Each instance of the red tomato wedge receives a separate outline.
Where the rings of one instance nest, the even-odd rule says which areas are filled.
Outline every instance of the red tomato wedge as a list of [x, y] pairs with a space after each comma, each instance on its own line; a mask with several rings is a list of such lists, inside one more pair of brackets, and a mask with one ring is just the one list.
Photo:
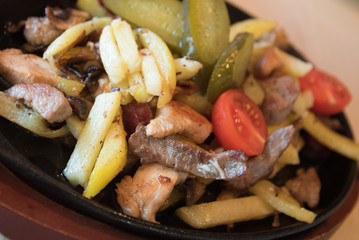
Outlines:
[[211, 118], [213, 126], [213, 131], [217, 139], [221, 146], [228, 150], [237, 150], [239, 149], [243, 151], [249, 156], [257, 155], [263, 151], [264, 145], [267, 138], [267, 127], [264, 116], [259, 108], [252, 100], [239, 90], [232, 89], [223, 93], [217, 100], [214, 105]]
[[351, 95], [349, 91], [344, 84], [340, 82], [337, 78], [327, 73], [317, 69], [313, 69], [304, 76], [299, 78], [301, 91], [309, 90], [312, 92], [314, 99], [314, 104], [311, 110], [316, 113], [321, 114], [330, 115], [340, 113], [348, 104], [351, 100]]

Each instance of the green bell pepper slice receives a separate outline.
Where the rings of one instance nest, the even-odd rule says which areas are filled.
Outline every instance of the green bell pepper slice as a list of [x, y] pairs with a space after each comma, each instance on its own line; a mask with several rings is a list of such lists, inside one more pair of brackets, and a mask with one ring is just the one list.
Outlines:
[[183, 34], [182, 23], [183, 16], [182, 11], [182, 3], [177, 0], [104, 0], [104, 5], [110, 10], [135, 26], [149, 29], [161, 37], [168, 45], [171, 50], [180, 53], [180, 42]]
[[190, 56], [204, 65], [200, 77], [196, 81], [200, 92], [204, 93], [207, 87], [210, 75], [215, 64], [218, 58], [228, 44], [229, 38], [230, 21], [226, 5], [224, 0], [185, 0], [182, 2], [183, 10], [183, 26], [182, 51], [182, 56]]
[[236, 37], [228, 46], [223, 52], [219, 58], [215, 66], [210, 79], [207, 90], [207, 97], [210, 102], [215, 102], [220, 95], [227, 90], [232, 89], [238, 89], [243, 81], [245, 76], [252, 51], [253, 47], [254, 39], [252, 34], [247, 33], [243, 33], [236, 36]]

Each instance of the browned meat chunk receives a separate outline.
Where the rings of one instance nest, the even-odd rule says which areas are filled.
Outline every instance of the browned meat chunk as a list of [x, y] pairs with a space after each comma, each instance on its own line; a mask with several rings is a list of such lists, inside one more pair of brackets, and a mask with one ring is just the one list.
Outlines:
[[146, 134], [149, 136], [153, 136], [159, 138], [175, 134], [180, 134], [192, 140], [196, 143], [203, 143], [206, 138], [208, 137], [212, 130], [212, 124], [203, 116], [184, 104], [176, 101], [171, 101], [162, 108], [158, 109], [156, 115], [155, 119], [151, 120], [146, 129]]
[[314, 208], [318, 205], [320, 196], [321, 183], [316, 171], [312, 166], [306, 170], [302, 168], [297, 170], [297, 177], [293, 179], [288, 180], [285, 185], [285, 186], [290, 192], [292, 196], [302, 204], [306, 203], [310, 208]]
[[68, 117], [72, 114], [72, 109], [68, 101], [62, 92], [51, 86], [46, 84], [36, 83], [20, 83], [6, 90], [5, 93], [14, 98], [24, 100], [25, 104], [30, 107], [36, 111], [45, 119], [51, 123], [60, 122], [64, 121]]
[[234, 188], [237, 192], [243, 193], [247, 191], [249, 187], [250, 187], [260, 180], [270, 175], [273, 170], [275, 164], [283, 152], [288, 146], [294, 136], [295, 130], [293, 126], [282, 128], [277, 130], [270, 135], [265, 145], [265, 147], [262, 153], [256, 156], [249, 158], [247, 162], [247, 173], [237, 178], [231, 180], [227, 182], [227, 186]]
[[290, 76], [280, 76], [266, 79], [259, 82], [265, 91], [265, 96], [264, 100], [262, 104], [262, 110], [266, 120], [270, 124], [278, 124], [282, 122], [290, 112], [293, 104], [299, 93], [299, 88], [295, 84], [295, 80]]
[[58, 85], [57, 78], [57, 74], [52, 70], [50, 65], [47, 61], [36, 55], [32, 54], [23, 54], [21, 50], [17, 49], [6, 49], [1, 51], [0, 52], [0, 73], [9, 83], [13, 85], [24, 82], [27, 83], [32, 83], [36, 82], [41, 83], [45, 83], [55, 87]]
[[33, 46], [47, 46], [60, 35], [63, 31], [55, 27], [50, 21], [47, 17], [28, 17], [25, 23], [24, 35], [28, 43]]
[[246, 162], [247, 157], [245, 153], [239, 150], [233, 150], [216, 153], [209, 152], [182, 138], [178, 137], [172, 137], [156, 138], [146, 135], [144, 126], [141, 123], [137, 128], [135, 133], [130, 136], [129, 141], [129, 146], [133, 153], [141, 159], [142, 163], [157, 162], [180, 171], [190, 173], [196, 176], [214, 179], [229, 179], [240, 176], [246, 172]]
[[262, 78], [270, 76], [274, 71], [278, 69], [283, 65], [280, 59], [276, 55], [274, 47], [268, 47], [264, 52], [257, 60], [254, 64], [253, 69], [253, 73], [255, 77]]
[[117, 200], [123, 211], [127, 214], [148, 221], [155, 222], [155, 217], [156, 213], [170, 194], [176, 184], [181, 183], [187, 178], [187, 174], [181, 173], [157, 163], [153, 163], [149, 164], [145, 164], [139, 167], [133, 178], [127, 175], [122, 179], [120, 183], [116, 184]]

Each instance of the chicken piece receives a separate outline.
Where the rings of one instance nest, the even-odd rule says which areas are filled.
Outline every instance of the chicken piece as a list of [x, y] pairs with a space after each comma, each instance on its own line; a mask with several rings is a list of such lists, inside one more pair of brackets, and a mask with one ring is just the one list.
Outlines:
[[154, 119], [150, 121], [146, 128], [146, 135], [155, 137], [160, 138], [171, 135], [176, 134], [181, 134], [186, 137], [192, 140], [198, 144], [203, 143], [206, 138], [208, 137], [212, 130], [212, 124], [203, 116], [197, 112], [186, 105], [182, 103], [175, 101], [171, 101], [163, 107], [158, 109], [156, 115]]
[[28, 43], [33, 46], [47, 46], [60, 35], [63, 31], [55, 27], [47, 17], [29, 17], [25, 22], [25, 24], [24, 35]]
[[120, 181], [122, 182], [116, 184], [117, 200], [124, 213], [147, 221], [156, 222], [155, 217], [156, 213], [171, 193], [175, 185], [183, 182], [186, 178], [188, 174], [181, 173], [157, 163], [146, 164], [141, 165], [136, 172], [133, 178], [127, 175]]
[[32, 54], [23, 54], [21, 50], [17, 49], [10, 49], [12, 48], [0, 51], [0, 73], [10, 84], [14, 85], [22, 82], [29, 83], [33, 83], [35, 82], [48, 84], [52, 86], [56, 86], [58, 85], [56, 72], [52, 70], [50, 65], [47, 61], [36, 55]]
[[36, 111], [45, 119], [51, 123], [62, 122], [72, 114], [72, 109], [67, 99], [62, 92], [51, 86], [46, 84], [38, 83], [21, 83], [13, 86], [5, 91], [6, 94], [17, 99], [23, 100], [28, 107], [32, 108]]
[[316, 171], [312, 166], [305, 171], [303, 168], [297, 169], [297, 177], [293, 179], [288, 180], [285, 185], [285, 186], [289, 191], [293, 197], [301, 203], [301, 204], [306, 203], [310, 208], [314, 208], [318, 205], [320, 196], [321, 183]]

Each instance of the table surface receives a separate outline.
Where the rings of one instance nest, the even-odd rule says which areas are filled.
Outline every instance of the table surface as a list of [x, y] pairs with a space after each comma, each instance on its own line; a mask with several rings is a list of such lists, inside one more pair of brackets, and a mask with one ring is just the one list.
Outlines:
[[[352, 92], [359, 92], [359, 81], [356, 80], [358, 71], [357, 64], [359, 60], [359, 49], [356, 45], [359, 41], [359, 32], [357, 28], [359, 24], [359, 5], [356, 1], [322, 0], [265, 0], [230, 0], [228, 1], [241, 8], [254, 16], [277, 21], [286, 31], [291, 42], [304, 56], [317, 66], [338, 76], [348, 85]], [[124, 231], [109, 226], [71, 211], [35, 191], [10, 173], [0, 164], [0, 222], [0, 232], [12, 239], [96, 239], [142, 239]], [[356, 239], [359, 234], [359, 204], [349, 213], [358, 198], [358, 178], [354, 190], [349, 199], [335, 216], [336, 219], [343, 219], [348, 215], [344, 222], [331, 237], [331, 232], [339, 226], [332, 219], [324, 223], [321, 230], [317, 230], [314, 238], [312, 232], [310, 239], [316, 239], [325, 236], [334, 239]], [[354, 124], [359, 122], [359, 113], [354, 106], [359, 103], [359, 95], [353, 95], [353, 100], [346, 112], [356, 138], [359, 138], [359, 125]], [[35, 229], [39, 230], [33, 236], [25, 235]], [[18, 231], [18, 226], [22, 226], [22, 231]]]

